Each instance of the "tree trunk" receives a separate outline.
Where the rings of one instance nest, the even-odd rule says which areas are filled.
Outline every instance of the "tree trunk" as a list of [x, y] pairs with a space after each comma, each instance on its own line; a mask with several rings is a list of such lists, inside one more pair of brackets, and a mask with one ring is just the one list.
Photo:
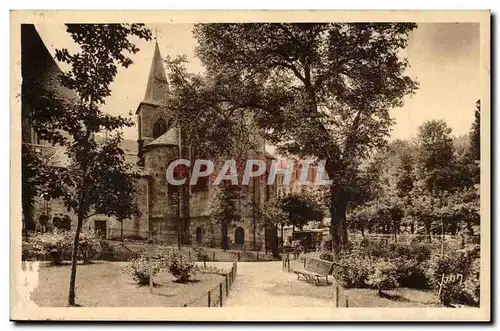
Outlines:
[[33, 205], [31, 201], [25, 201], [25, 199], [24, 198], [22, 202], [23, 206], [22, 209], [24, 217], [24, 229], [26, 240], [29, 240], [29, 233], [32, 229], [34, 223], [33, 218], [34, 220], [33, 214], [34, 210]]
[[76, 278], [77, 264], [78, 250], [79, 238], [82, 227], [84, 217], [80, 214], [78, 217], [77, 226], [74, 239], [72, 255], [71, 271], [70, 282], [68, 302], [69, 306], [76, 306], [75, 299], [76, 296], [75, 293]]
[[347, 197], [346, 196], [345, 189], [341, 186], [331, 186], [331, 199], [330, 203], [331, 219], [332, 252], [337, 258], [340, 252], [347, 246], [348, 240], [346, 218]]
[[120, 222], [121, 226], [120, 233], [121, 231], [120, 236], [122, 243], [123, 241], [123, 220]]
[[228, 242], [227, 238], [228, 228], [228, 221], [225, 219], [224, 218], [221, 222], [221, 247], [225, 252], [228, 248]]

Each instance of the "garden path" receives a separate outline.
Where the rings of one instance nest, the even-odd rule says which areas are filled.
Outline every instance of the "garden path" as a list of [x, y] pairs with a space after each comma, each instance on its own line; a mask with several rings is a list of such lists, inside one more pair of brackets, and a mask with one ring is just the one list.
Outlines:
[[302, 281], [298, 281], [295, 274], [283, 271], [281, 267], [281, 261], [273, 261], [271, 262], [238, 262], [238, 275], [236, 281], [227, 301], [223, 306], [230, 307], [246, 306], [257, 307], [271, 307], [275, 308], [288, 307], [331, 307], [334, 305], [333, 296], [333, 286], [316, 286]]

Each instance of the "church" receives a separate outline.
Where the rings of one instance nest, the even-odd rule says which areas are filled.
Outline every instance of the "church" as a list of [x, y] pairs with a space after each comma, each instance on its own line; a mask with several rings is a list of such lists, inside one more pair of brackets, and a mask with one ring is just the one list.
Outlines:
[[[159, 45], [155, 41], [154, 52], [147, 82], [137, 82], [145, 91], [143, 100], [138, 104], [136, 109], [137, 141], [123, 139], [121, 146], [125, 154], [126, 161], [138, 165], [142, 171], [142, 176], [137, 183], [136, 201], [139, 213], [130, 219], [119, 222], [113, 217], [102, 215], [93, 215], [84, 222], [84, 229], [99, 231], [107, 240], [151, 240], [167, 244], [194, 244], [221, 247], [221, 225], [213, 222], [210, 217], [209, 203], [213, 193], [207, 180], [199, 180], [197, 185], [184, 189], [167, 184], [166, 170], [170, 162], [180, 158], [192, 157], [193, 148], [187, 144], [180, 130], [172, 125], [173, 121], [165, 105], [169, 92], [167, 77], [162, 59]], [[255, 206], [262, 205], [276, 194], [277, 185], [267, 185], [266, 179], [257, 177], [244, 188], [247, 194], [237, 203], [242, 217], [229, 224], [227, 234], [229, 248], [236, 249], [259, 250], [271, 247], [276, 239], [276, 228], [265, 230], [256, 218]], [[22, 49], [22, 59], [21, 63], [23, 80], [22, 93], [31, 85], [53, 86], [60, 69], [43, 42], [34, 25], [23, 24], [21, 29]], [[64, 167], [69, 161], [61, 147], [55, 147], [39, 139], [23, 118], [23, 142], [34, 147], [44, 160], [53, 166]], [[32, 218], [36, 221], [48, 218], [49, 229], [54, 219], [71, 219], [71, 228], [76, 228], [76, 216], [68, 212], [59, 199], [48, 199], [40, 196], [32, 213]], [[265, 145], [263, 141], [260, 156], [269, 166], [274, 158], [265, 151]], [[31, 106], [30, 98], [22, 96], [22, 114], [28, 112]], [[67, 96], [73, 91], [56, 86], [57, 92]]]

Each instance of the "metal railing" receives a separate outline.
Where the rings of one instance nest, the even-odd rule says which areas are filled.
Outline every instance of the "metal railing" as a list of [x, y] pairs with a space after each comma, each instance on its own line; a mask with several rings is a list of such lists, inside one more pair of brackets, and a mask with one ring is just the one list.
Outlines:
[[217, 285], [212, 288], [195, 299], [183, 305], [183, 307], [223, 307], [224, 303], [227, 299], [236, 279], [237, 273], [237, 261], [232, 263], [230, 271], [225, 275], [224, 280]]

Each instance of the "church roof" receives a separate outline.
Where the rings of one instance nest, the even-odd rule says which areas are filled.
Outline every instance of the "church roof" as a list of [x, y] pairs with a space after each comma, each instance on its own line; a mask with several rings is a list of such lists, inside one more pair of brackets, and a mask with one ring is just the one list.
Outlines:
[[144, 146], [146, 148], [156, 146], [178, 146], [178, 136], [179, 134], [177, 129], [176, 128], [172, 128], [162, 135], [156, 139], [149, 143]]
[[166, 100], [166, 96], [168, 92], [168, 88], [167, 79], [160, 52], [159, 47], [156, 41], [154, 53], [150, 70], [145, 94], [143, 102], [153, 104], [163, 104]]

